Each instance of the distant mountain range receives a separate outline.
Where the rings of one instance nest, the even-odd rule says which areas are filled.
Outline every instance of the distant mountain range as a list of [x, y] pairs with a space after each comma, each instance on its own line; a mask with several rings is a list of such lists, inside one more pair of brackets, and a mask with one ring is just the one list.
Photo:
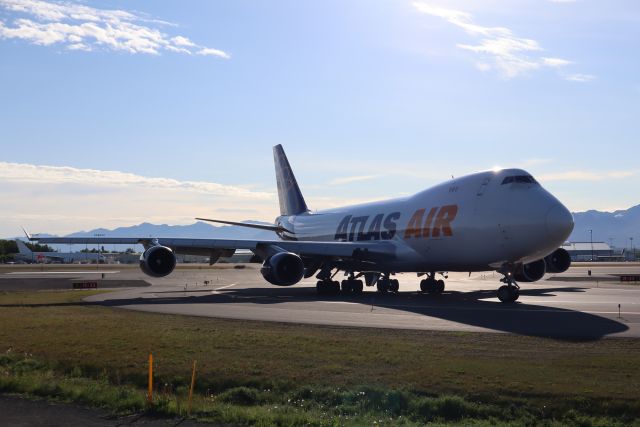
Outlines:
[[622, 248], [630, 246], [630, 236], [634, 239], [633, 243], [634, 247], [640, 246], [640, 204], [625, 210], [621, 210], [613, 212], [602, 212], [594, 210], [590, 210], [585, 212], [574, 213], [575, 226], [569, 240], [573, 242], [586, 242], [590, 241], [590, 234], [589, 230], [593, 230], [593, 241], [612, 243], [614, 247]]
[[[277, 236], [273, 232], [235, 226], [216, 226], [200, 221], [190, 225], [168, 225], [166, 224], [158, 225], [147, 223], [126, 227], [117, 228], [113, 230], [101, 228], [88, 231], [84, 231], [78, 232], [68, 235], [68, 237], [92, 237], [97, 235], [101, 236], [116, 237], [175, 237], [196, 238], [265, 239], [277, 239]], [[256, 221], [242, 221], [245, 223], [268, 225], [272, 224]]]
[[[70, 234], [69, 237], [92, 237], [98, 235], [112, 237], [176, 237], [199, 238], [262, 239], [274, 239], [278, 237], [272, 232], [234, 226], [216, 226], [203, 222], [197, 222], [190, 225], [158, 225], [147, 223], [110, 230], [102, 228]], [[574, 213], [575, 227], [568, 241], [577, 242], [588, 242], [590, 238], [589, 230], [593, 230], [593, 241], [612, 243], [617, 247], [629, 247], [629, 238], [634, 237], [634, 247], [640, 246], [640, 204], [629, 209], [612, 212], [602, 212], [594, 210], [583, 212]], [[265, 224], [272, 225], [264, 222], [254, 221], [243, 221], [247, 223]]]

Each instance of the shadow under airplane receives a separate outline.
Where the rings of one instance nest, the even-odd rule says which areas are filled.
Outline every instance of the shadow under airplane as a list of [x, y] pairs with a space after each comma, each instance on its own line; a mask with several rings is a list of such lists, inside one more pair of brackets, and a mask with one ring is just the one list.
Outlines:
[[[489, 301], [485, 299], [495, 298], [495, 290], [465, 292], [449, 291], [439, 295], [428, 295], [415, 292], [404, 292], [382, 295], [376, 292], [366, 292], [358, 296], [317, 296], [315, 288], [303, 287], [281, 288], [257, 288], [227, 289], [220, 293], [201, 296], [179, 297], [164, 297], [149, 299], [113, 300], [102, 303], [112, 306], [159, 304], [192, 304], [241, 303], [275, 305], [289, 302], [340, 301], [360, 303], [366, 306], [402, 311], [492, 330], [522, 335], [572, 340], [596, 340], [609, 335], [625, 332], [629, 329], [625, 324], [602, 316], [575, 310], [519, 302], [508, 305], [495, 301]], [[557, 293], [583, 293], [587, 288], [573, 287], [521, 289], [521, 296], [550, 297]], [[184, 290], [175, 293], [184, 295]]]
[[[307, 287], [277, 288], [257, 288], [227, 289], [218, 293], [210, 293], [216, 289], [164, 292], [145, 292], [164, 295], [160, 297], [115, 299], [98, 302], [65, 303], [52, 305], [97, 305], [113, 307], [200, 304], [231, 304], [235, 303], [267, 305], [275, 305], [291, 302], [337, 301], [358, 303], [375, 308], [408, 312], [490, 330], [529, 336], [546, 337], [568, 340], [596, 340], [606, 336], [627, 331], [629, 327], [618, 321], [597, 315], [580, 311], [521, 302], [507, 305], [486, 299], [495, 297], [495, 291], [478, 291], [468, 292], [448, 291], [441, 295], [426, 295], [415, 292], [401, 292], [395, 295], [382, 295], [375, 292], [366, 292], [358, 296], [317, 296], [315, 288]], [[550, 297], [557, 293], [569, 293], [584, 292], [586, 288], [572, 287], [541, 287], [533, 289], [521, 289], [521, 296]], [[206, 292], [206, 295], [185, 295]]]

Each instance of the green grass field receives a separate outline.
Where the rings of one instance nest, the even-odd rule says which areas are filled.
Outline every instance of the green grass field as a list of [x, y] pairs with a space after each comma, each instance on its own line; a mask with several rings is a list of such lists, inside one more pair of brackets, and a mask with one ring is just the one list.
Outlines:
[[389, 424], [418, 425], [426, 422], [472, 424], [640, 425], [640, 339], [608, 339], [592, 342], [572, 342], [512, 335], [364, 329], [253, 322], [152, 314], [88, 305], [79, 301], [90, 292], [0, 293], [0, 391], [26, 393], [110, 408], [120, 412], [143, 410], [148, 352], [152, 352], [155, 360], [156, 404], [152, 410], [168, 414], [184, 414], [192, 361], [197, 359], [198, 371], [192, 415], [200, 419], [233, 424], [296, 425]]

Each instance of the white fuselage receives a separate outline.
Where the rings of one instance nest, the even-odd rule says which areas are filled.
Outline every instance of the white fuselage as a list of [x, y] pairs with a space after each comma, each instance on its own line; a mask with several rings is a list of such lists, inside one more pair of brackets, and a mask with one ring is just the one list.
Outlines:
[[384, 270], [396, 272], [459, 271], [480, 271], [493, 270], [505, 264], [529, 263], [547, 256], [563, 244], [573, 229], [573, 219], [570, 213], [556, 198], [543, 188], [525, 171], [518, 169], [506, 169], [478, 173], [451, 180], [406, 198], [347, 207], [313, 213], [278, 217], [277, 223], [293, 233], [285, 233], [280, 237], [302, 241], [387, 241], [395, 246], [396, 258], [379, 265]]

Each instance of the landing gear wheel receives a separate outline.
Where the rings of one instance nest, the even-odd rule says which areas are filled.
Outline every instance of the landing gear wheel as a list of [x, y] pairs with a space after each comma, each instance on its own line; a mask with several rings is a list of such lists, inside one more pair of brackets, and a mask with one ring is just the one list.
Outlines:
[[445, 287], [445, 282], [442, 280], [436, 280], [435, 278], [436, 272], [430, 272], [425, 279], [420, 282], [420, 288], [421, 292], [431, 294], [440, 294], [444, 291]]
[[353, 292], [353, 286], [350, 285], [352, 284], [351, 280], [343, 280], [342, 283], [342, 287], [341, 285], [343, 295], [351, 295]]
[[319, 295], [331, 295], [339, 293], [340, 289], [340, 285], [338, 282], [334, 282], [329, 280], [325, 281], [322, 280], [317, 282], [316, 288]]
[[355, 280], [353, 285], [352, 286], [353, 291], [355, 295], [359, 295], [363, 293], [364, 285], [363, 281], [359, 280]]
[[317, 284], [317, 293], [320, 295], [332, 294], [332, 289], [331, 282], [323, 281], [318, 281]]
[[386, 294], [389, 291], [390, 283], [389, 279], [380, 279], [377, 283], [377, 288], [378, 292], [382, 294]]
[[504, 303], [511, 303], [516, 301], [519, 297], [519, 289], [514, 286], [503, 285], [498, 289], [498, 293], [497, 295], [499, 300]]
[[329, 284], [330, 293], [336, 295], [340, 293], [340, 283], [336, 281], [330, 281]]
[[353, 294], [353, 285], [352, 287], [353, 282], [350, 280], [344, 280], [343, 282], [342, 280], [341, 289], [342, 293], [346, 295], [350, 295]]
[[348, 295], [358, 295], [362, 294], [364, 288], [364, 284], [361, 280], [350, 279], [342, 281], [341, 288], [343, 294]]
[[[429, 278], [431, 279], [426, 279], [422, 281], [421, 282], [420, 287], [423, 293], [424, 292], [425, 292], [429, 294], [435, 294], [439, 293], [438, 290], [438, 283], [435, 279]], [[442, 282], [442, 289], [444, 289], [444, 283], [445, 282], [439, 281]]]
[[421, 292], [426, 293], [428, 292], [429, 288], [429, 281], [425, 279], [420, 282], [420, 288]]
[[393, 279], [389, 281], [389, 291], [393, 293], [398, 293], [399, 289], [399, 282], [397, 279]]

